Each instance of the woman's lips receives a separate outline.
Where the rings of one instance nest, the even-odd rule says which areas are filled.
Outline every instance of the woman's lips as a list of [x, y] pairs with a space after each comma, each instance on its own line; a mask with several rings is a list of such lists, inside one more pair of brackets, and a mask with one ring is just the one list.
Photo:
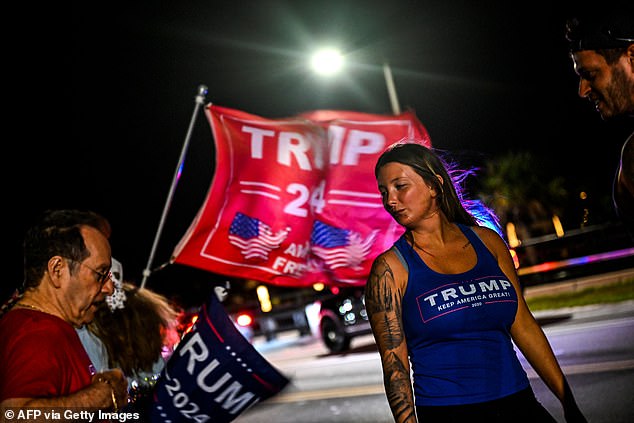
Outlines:
[[405, 214], [405, 210], [403, 209], [399, 209], [401, 210], [394, 210], [391, 212], [392, 216], [396, 218], [400, 216]]

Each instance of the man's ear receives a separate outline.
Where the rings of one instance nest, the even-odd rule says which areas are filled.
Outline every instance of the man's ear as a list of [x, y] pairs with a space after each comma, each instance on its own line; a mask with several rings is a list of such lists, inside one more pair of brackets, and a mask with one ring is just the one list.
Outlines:
[[634, 73], [634, 43], [632, 44], [630, 44], [626, 52], [631, 68], [632, 73]]
[[54, 256], [49, 259], [48, 264], [47, 270], [49, 277], [51, 281], [55, 287], [59, 287], [61, 285], [61, 281], [64, 276], [65, 272], [69, 272], [68, 263], [63, 257], [59, 256]]

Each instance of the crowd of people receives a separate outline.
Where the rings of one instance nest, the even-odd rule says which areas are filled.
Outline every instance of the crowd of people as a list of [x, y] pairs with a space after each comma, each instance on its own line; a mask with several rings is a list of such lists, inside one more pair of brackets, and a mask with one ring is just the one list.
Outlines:
[[[465, 205], [456, 181], [441, 154], [413, 140], [392, 145], [379, 158], [374, 171], [384, 207], [406, 231], [391, 248], [376, 257], [366, 285], [366, 305], [381, 358], [386, 395], [396, 422], [478, 420], [490, 422], [552, 422], [556, 421], [538, 401], [512, 345], [516, 345], [545, 384], [560, 401], [567, 423], [586, 421], [545, 334], [526, 305], [507, 244], [498, 231], [485, 227]], [[121, 263], [112, 258], [109, 221], [95, 212], [69, 209], [47, 211], [24, 235], [24, 284], [3, 307], [0, 319], [0, 407], [75, 407], [106, 411], [147, 410], [154, 382], [179, 340], [175, 330], [179, 312], [164, 296], [124, 280]], [[634, 15], [627, 10], [610, 10], [605, 16], [594, 11], [587, 16], [576, 16], [566, 23], [571, 58], [579, 80], [579, 95], [590, 100], [603, 119], [634, 117]], [[615, 209], [630, 229], [634, 221], [634, 133], [623, 143], [614, 181], [613, 194]]]

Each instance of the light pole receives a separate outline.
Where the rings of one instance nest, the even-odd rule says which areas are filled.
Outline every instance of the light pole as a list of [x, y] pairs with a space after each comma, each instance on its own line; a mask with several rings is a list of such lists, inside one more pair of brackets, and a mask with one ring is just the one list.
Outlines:
[[[331, 75], [338, 72], [343, 68], [344, 62], [344, 56], [335, 49], [329, 48], [317, 51], [312, 57], [311, 64], [314, 71], [322, 75]], [[393, 114], [397, 115], [401, 113], [401, 111], [393, 78], [390, 66], [388, 62], [384, 60], [383, 65], [383, 72]]]
[[383, 64], [383, 70], [387, 88], [388, 93], [392, 109], [394, 115], [397, 115], [401, 113], [400, 106], [398, 100], [395, 86], [394, 81], [392, 75], [391, 69], [388, 62], [386, 60]]

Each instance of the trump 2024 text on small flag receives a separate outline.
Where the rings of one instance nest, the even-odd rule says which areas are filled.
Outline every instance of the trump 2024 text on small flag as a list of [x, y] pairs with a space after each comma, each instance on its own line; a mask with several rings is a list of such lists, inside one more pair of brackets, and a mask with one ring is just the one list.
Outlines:
[[402, 229], [383, 208], [374, 173], [374, 166], [380, 154], [390, 145], [405, 139], [432, 146], [427, 131], [411, 111], [396, 116], [378, 115], [346, 111], [316, 111], [285, 119], [268, 119], [232, 109], [211, 105], [205, 108], [215, 141], [215, 172], [206, 200], [186, 233], [173, 251], [172, 262], [195, 267], [219, 274], [284, 286], [307, 287], [317, 282], [343, 286], [364, 286], [374, 258], [390, 247], [402, 233]]
[[150, 418], [153, 423], [224, 423], [233, 421], [236, 417], [251, 407], [277, 394], [288, 384], [289, 380], [268, 362], [239, 332], [213, 293], [208, 302], [201, 309], [196, 322], [191, 331], [184, 336], [166, 364], [155, 386]]

